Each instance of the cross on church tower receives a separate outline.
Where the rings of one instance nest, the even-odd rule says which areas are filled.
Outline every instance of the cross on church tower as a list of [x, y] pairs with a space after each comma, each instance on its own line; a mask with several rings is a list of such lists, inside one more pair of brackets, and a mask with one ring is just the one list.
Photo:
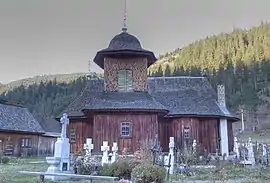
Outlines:
[[123, 25], [122, 30], [123, 32], [127, 32], [127, 21], [126, 23], [127, 19], [127, 0], [124, 0], [124, 14]]

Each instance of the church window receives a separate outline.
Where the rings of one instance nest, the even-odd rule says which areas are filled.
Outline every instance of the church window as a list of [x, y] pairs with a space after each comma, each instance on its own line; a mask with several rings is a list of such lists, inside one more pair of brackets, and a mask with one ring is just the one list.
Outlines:
[[184, 139], [186, 139], [190, 138], [190, 128], [188, 127], [184, 127]]
[[32, 139], [28, 138], [22, 138], [21, 141], [21, 147], [26, 148], [31, 148], [32, 146]]
[[72, 142], [76, 141], [76, 136], [75, 129], [70, 129], [70, 141]]
[[129, 122], [122, 122], [121, 125], [121, 136], [124, 137], [130, 137], [131, 135], [131, 123]]
[[127, 70], [123, 69], [125, 70], [119, 70], [117, 74], [118, 84], [118, 90], [121, 91], [128, 92], [133, 90], [132, 74], [132, 70]]

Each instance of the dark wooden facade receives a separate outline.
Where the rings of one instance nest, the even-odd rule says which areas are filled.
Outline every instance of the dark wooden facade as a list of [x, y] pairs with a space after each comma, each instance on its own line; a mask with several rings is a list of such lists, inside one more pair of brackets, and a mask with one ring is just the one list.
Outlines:
[[0, 132], [0, 155], [9, 156], [33, 156], [52, 155], [53, 153], [54, 147], [54, 143], [56, 139], [56, 137], [47, 136], [43, 136], [39, 134], [24, 133], [12, 132]]
[[[205, 149], [209, 152], [214, 153], [216, 149], [220, 149], [219, 119], [215, 118], [191, 118], [187, 117], [181, 118], [164, 118], [160, 117], [156, 114], [142, 113], [116, 113], [105, 113], [95, 114], [92, 120], [82, 119], [77, 119], [71, 122], [68, 128], [68, 137], [70, 138], [71, 146], [71, 153], [83, 152], [83, 145], [86, 141], [86, 138], [93, 138], [94, 152], [100, 152], [103, 141], [108, 141], [110, 147], [115, 142], [117, 142], [119, 148], [119, 152], [122, 152], [124, 148], [129, 152], [134, 152], [139, 149], [140, 143], [144, 140], [153, 140], [157, 131], [158, 131], [160, 144], [163, 151], [168, 151], [169, 137], [175, 137], [175, 147], [181, 149], [192, 144], [193, 139], [197, 139], [197, 143], [201, 150]], [[132, 132], [130, 137], [121, 137], [120, 127], [122, 122], [130, 122], [132, 125]], [[229, 150], [232, 151], [233, 145], [232, 123], [228, 121]], [[72, 132], [74, 136], [72, 138]]]
[[[157, 131], [158, 126], [157, 114], [149, 113], [141, 113], [137, 114], [131, 113], [117, 113], [105, 113], [95, 114], [92, 120], [85, 120], [73, 119], [73, 120], [68, 127], [68, 132], [67, 134], [70, 140], [71, 144], [71, 153], [77, 153], [83, 151], [83, 145], [86, 141], [86, 138], [92, 138], [94, 146], [94, 152], [101, 152], [101, 148], [103, 141], [108, 141], [110, 147], [114, 142], [118, 142], [119, 152], [122, 152], [124, 149], [128, 152], [133, 152], [139, 149], [142, 140], [153, 140]], [[126, 137], [122, 137], [120, 130], [122, 122], [127, 122], [131, 124], [131, 135]], [[71, 135], [75, 132], [75, 138]]]

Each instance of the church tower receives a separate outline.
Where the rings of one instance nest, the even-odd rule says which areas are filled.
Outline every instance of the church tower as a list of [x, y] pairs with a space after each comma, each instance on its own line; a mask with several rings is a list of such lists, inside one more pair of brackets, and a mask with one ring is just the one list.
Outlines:
[[126, 21], [126, 11], [125, 9], [124, 24], [121, 33], [115, 36], [110, 42], [108, 48], [98, 51], [93, 61], [100, 67], [104, 70], [104, 87], [105, 91], [118, 92], [126, 92], [147, 91], [147, 68], [154, 63], [157, 59], [153, 52], [143, 49], [140, 42], [136, 37], [132, 35], [127, 32]]

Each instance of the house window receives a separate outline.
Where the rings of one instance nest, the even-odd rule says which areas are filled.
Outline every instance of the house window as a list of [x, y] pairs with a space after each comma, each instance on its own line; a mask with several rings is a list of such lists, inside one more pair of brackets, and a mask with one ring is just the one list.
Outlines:
[[190, 138], [190, 128], [188, 127], [184, 127], [184, 139], [186, 139]]
[[70, 129], [70, 141], [76, 141], [76, 136], [75, 129]]
[[127, 91], [131, 91], [133, 90], [132, 71], [130, 70], [119, 70], [117, 74], [118, 84], [118, 90], [120, 91], [129, 92]]
[[21, 147], [24, 148], [31, 148], [32, 146], [32, 139], [28, 138], [22, 138], [21, 143]]
[[121, 136], [124, 137], [130, 137], [131, 135], [131, 123], [129, 122], [122, 122], [121, 125]]

